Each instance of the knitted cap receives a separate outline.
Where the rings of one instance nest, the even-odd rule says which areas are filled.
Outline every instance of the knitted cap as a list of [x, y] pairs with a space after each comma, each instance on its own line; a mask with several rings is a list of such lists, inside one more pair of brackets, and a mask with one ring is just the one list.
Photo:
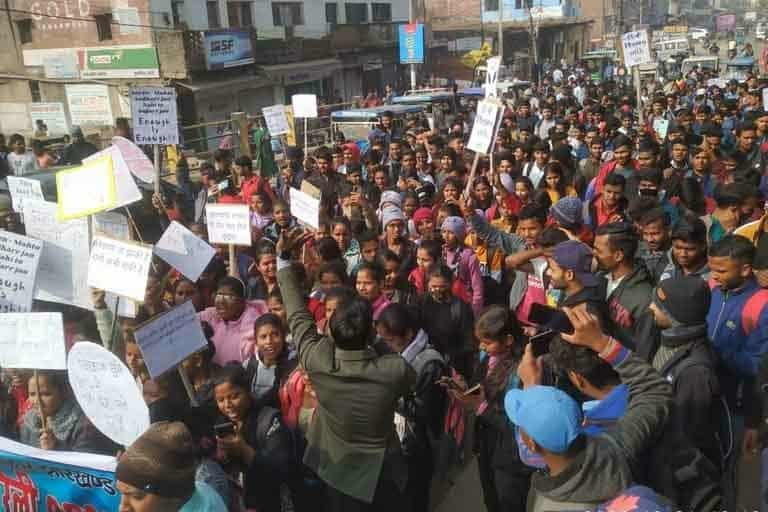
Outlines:
[[398, 192], [389, 190], [391, 191], [384, 191], [381, 195], [379, 205], [382, 206], [387, 203], [398, 208], [402, 208], [402, 200], [400, 195]]
[[416, 210], [413, 215], [413, 223], [417, 226], [424, 221], [432, 218], [432, 212], [430, 208], [425, 207], [421, 207]]
[[465, 236], [466, 229], [464, 220], [460, 217], [456, 216], [450, 216], [444, 219], [441, 230], [448, 230], [452, 232], [459, 240], [463, 241]]
[[171, 498], [188, 499], [195, 492], [196, 453], [197, 449], [190, 432], [182, 422], [159, 422], [153, 424], [127, 449], [118, 462], [115, 475], [118, 480], [142, 490], [160, 496]]
[[387, 206], [382, 212], [382, 224], [385, 229], [389, 223], [396, 220], [405, 221], [405, 217], [403, 213], [399, 208], [392, 206]]
[[559, 200], [556, 204], [552, 206], [551, 211], [553, 217], [559, 224], [574, 225], [579, 225], [583, 223], [583, 204], [579, 198], [575, 197], [566, 197]]
[[707, 282], [697, 276], [678, 276], [660, 281], [657, 288], [652, 295], [653, 302], [663, 310], [675, 324], [684, 325], [697, 325], [705, 323], [711, 300], [711, 293]]

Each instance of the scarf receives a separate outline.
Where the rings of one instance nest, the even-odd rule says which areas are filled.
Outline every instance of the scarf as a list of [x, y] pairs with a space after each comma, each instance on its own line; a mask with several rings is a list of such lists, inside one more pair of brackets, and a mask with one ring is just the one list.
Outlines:
[[418, 354], [422, 352], [426, 346], [428, 341], [427, 333], [422, 329], [420, 329], [412, 341], [401, 353], [401, 355], [406, 362], [410, 365], [412, 364]]
[[[54, 415], [47, 418], [52, 431], [58, 441], [67, 443], [76, 428], [79, 421], [82, 416], [82, 412], [74, 400], [68, 399], [61, 404], [58, 410]], [[36, 433], [30, 441], [32, 446], [39, 447], [39, 436], [42, 429], [42, 422], [39, 407], [32, 407], [23, 418], [23, 426]]]

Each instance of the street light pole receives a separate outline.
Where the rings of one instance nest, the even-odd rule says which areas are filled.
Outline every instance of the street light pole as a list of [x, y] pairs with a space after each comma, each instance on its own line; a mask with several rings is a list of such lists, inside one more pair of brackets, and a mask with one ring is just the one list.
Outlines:
[[504, 4], [504, 0], [498, 0], [498, 37], [497, 35], [498, 43], [498, 56], [499, 54], [501, 64], [503, 64], [504, 41], [503, 40], [503, 14], [504, 10], [503, 8]]
[[[410, 80], [411, 90], [416, 90], [416, 64], [412, 63], [410, 65]], [[415, 23], [414, 0], [409, 0], [409, 24]]]

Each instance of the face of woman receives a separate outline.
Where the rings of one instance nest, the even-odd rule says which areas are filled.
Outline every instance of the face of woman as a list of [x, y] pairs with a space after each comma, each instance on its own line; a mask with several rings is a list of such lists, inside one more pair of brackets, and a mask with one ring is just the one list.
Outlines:
[[390, 260], [386, 260], [384, 263], [385, 275], [384, 288], [387, 290], [392, 290], [395, 286], [400, 268], [400, 265], [396, 261]]
[[545, 177], [548, 188], [553, 189], [557, 187], [560, 181], [560, 175], [556, 173], [549, 172]]
[[486, 184], [481, 182], [476, 185], [474, 190], [476, 199], [481, 202], [487, 202], [491, 196], [491, 189]]
[[217, 291], [214, 298], [214, 305], [219, 316], [226, 321], [234, 320], [240, 317], [244, 309], [244, 299], [235, 293], [235, 292], [230, 286], [221, 286]]
[[405, 198], [403, 205], [404, 212], [407, 218], [412, 218], [413, 214], [418, 207], [418, 200], [412, 197]]
[[[28, 382], [28, 396], [30, 403], [36, 406], [39, 403], [43, 413], [47, 417], [52, 417], [59, 409], [65, 398], [61, 390], [52, 384], [49, 380], [47, 376], [40, 375], [37, 380], [32, 376]], [[39, 381], [40, 386], [38, 390], [37, 381]]]
[[451, 296], [451, 282], [442, 277], [432, 277], [428, 283], [429, 293], [435, 301], [442, 303], [446, 303], [450, 302]]
[[341, 250], [342, 254], [346, 252], [349, 247], [350, 243], [350, 235], [346, 225], [342, 224], [337, 224], [333, 226], [332, 232], [332, 236]]
[[370, 271], [363, 270], [357, 273], [356, 287], [358, 294], [363, 298], [371, 302], [376, 300], [381, 294], [381, 289], [380, 284], [374, 277]]
[[277, 326], [271, 324], [267, 324], [259, 327], [255, 334], [257, 344], [257, 348], [263, 362], [270, 364], [277, 360], [283, 351], [285, 341], [282, 333]]
[[329, 272], [325, 272], [319, 277], [320, 287], [322, 291], [326, 292], [335, 287], [342, 285], [342, 281], [340, 277], [334, 273]]
[[125, 358], [126, 364], [134, 377], [137, 377], [144, 368], [144, 360], [137, 343], [125, 343]]
[[418, 227], [418, 231], [422, 238], [429, 239], [433, 238], [434, 236], [435, 222], [430, 218], [426, 219], [419, 223]]
[[272, 254], [265, 254], [260, 257], [258, 264], [258, 269], [260, 273], [266, 282], [271, 283], [276, 281], [276, 274], [277, 270], [276, 265], [276, 255]]
[[458, 189], [452, 184], [446, 184], [443, 191], [444, 200], [448, 201], [451, 200], [458, 200]]
[[248, 391], [239, 386], [225, 382], [214, 387], [214, 396], [219, 412], [225, 416], [233, 423], [238, 424], [245, 420], [251, 404]]
[[283, 206], [279, 206], [274, 209], [273, 214], [273, 219], [277, 225], [283, 227], [287, 227], [290, 223], [290, 218], [291, 218], [289, 209]]
[[175, 305], [179, 305], [191, 299], [197, 311], [200, 309], [201, 299], [199, 291], [196, 285], [189, 281], [185, 280], [178, 283], [174, 296], [174, 301]]
[[421, 248], [417, 250], [417, 255], [416, 259], [417, 265], [423, 272], [427, 272], [435, 263], [434, 259], [431, 256], [427, 250]]
[[329, 299], [324, 302], [325, 314], [325, 318], [328, 323], [336, 310], [338, 305], [338, 299]]

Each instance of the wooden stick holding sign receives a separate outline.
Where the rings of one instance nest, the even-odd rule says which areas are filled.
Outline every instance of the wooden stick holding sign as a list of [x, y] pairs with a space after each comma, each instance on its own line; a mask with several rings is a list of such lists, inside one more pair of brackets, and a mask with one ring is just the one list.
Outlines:
[[190, 381], [185, 369], [182, 364], [177, 367], [178, 373], [180, 377], [191, 404], [194, 407], [198, 407], [199, 403], [194, 393], [194, 389]]
[[238, 272], [236, 260], [236, 255], [235, 248], [234, 244], [228, 244], [229, 262], [229, 275], [233, 277], [238, 277]]
[[36, 401], [39, 414], [41, 418], [41, 432], [47, 430], [48, 422], [42, 407], [40, 396], [41, 392], [39, 376], [38, 370], [36, 368], [34, 371], [34, 377], [36, 389], [37, 397]]
[[465, 199], [470, 198], [471, 191], [474, 180], [479, 162], [480, 157], [480, 153], [476, 152], [475, 153], [470, 173], [464, 193]]
[[160, 195], [160, 148], [159, 144], [153, 144], [154, 166], [154, 193]]

